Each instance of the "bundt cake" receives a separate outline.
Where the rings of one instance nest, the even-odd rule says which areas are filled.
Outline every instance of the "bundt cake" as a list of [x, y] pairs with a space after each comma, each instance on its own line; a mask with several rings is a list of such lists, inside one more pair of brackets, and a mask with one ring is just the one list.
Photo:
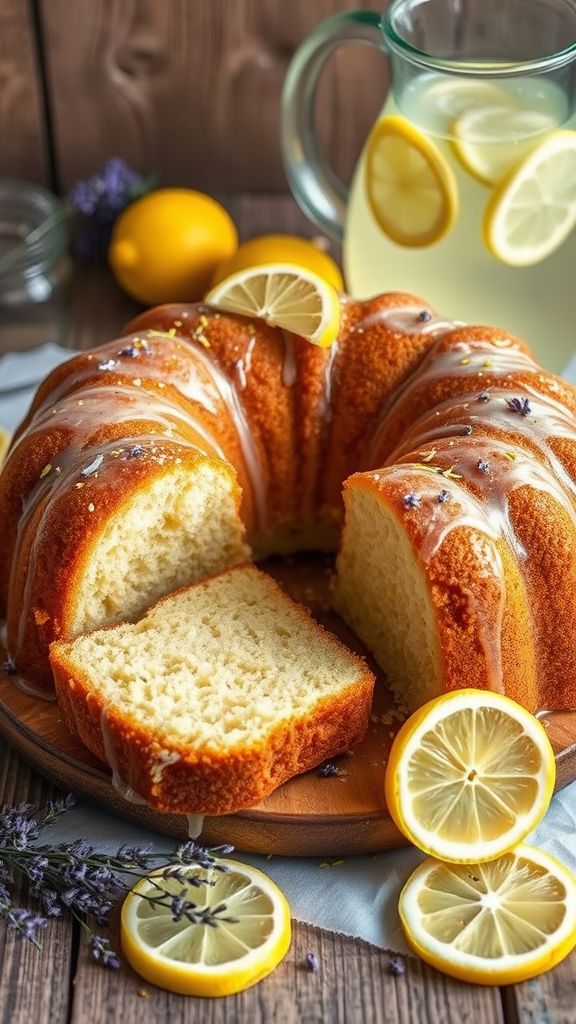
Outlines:
[[369, 720], [374, 679], [364, 660], [351, 652], [281, 590], [276, 581], [250, 564], [234, 567], [162, 599], [137, 624], [124, 624], [51, 645], [51, 658], [59, 704], [68, 725], [98, 757], [108, 762], [120, 779], [156, 809], [182, 813], [223, 814], [258, 803], [283, 781], [349, 749], [364, 736]]
[[335, 549], [342, 525], [342, 482], [345, 486], [346, 518], [336, 591], [337, 607], [369, 646], [410, 707], [444, 688], [468, 685], [504, 689], [531, 708], [575, 706], [576, 531], [573, 483], [576, 471], [576, 390], [539, 367], [523, 344], [502, 330], [446, 322], [415, 296], [392, 293], [362, 303], [343, 297], [339, 340], [326, 352], [288, 333], [202, 305], [159, 307], [136, 318], [123, 339], [81, 354], [52, 372], [41, 387], [9, 453], [0, 483], [0, 588], [7, 615], [9, 653], [16, 669], [42, 689], [53, 687], [48, 657], [49, 642], [138, 615], [163, 594], [246, 559], [249, 543], [256, 556], [314, 548]]

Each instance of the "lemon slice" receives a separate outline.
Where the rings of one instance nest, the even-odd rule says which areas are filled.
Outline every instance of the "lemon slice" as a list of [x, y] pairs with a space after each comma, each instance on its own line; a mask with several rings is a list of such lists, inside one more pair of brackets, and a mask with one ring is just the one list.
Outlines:
[[531, 152], [522, 163], [507, 176], [495, 190], [486, 208], [483, 227], [485, 244], [494, 256], [505, 263], [516, 266], [528, 266], [539, 262], [549, 256], [565, 241], [576, 225], [576, 131], [560, 130], [552, 133]]
[[[281, 962], [290, 945], [291, 935], [289, 906], [282, 892], [265, 874], [250, 866], [232, 860], [222, 859], [217, 862], [226, 870], [222, 872], [213, 867], [203, 869], [196, 866], [184, 869], [187, 877], [200, 881], [201, 885], [185, 884], [175, 878], [165, 878], [163, 868], [135, 885], [124, 902], [121, 918], [121, 941], [123, 952], [134, 970], [151, 983], [179, 994], [205, 996], [222, 996], [242, 991], [268, 974]], [[177, 921], [171, 908], [171, 900], [180, 896], [196, 905], [199, 911], [211, 910], [214, 925], [193, 922], [184, 913]], [[163, 900], [152, 905], [143, 895]]]
[[501, 694], [477, 689], [464, 689], [447, 693], [423, 706], [404, 723], [392, 744], [385, 780], [386, 800], [390, 814], [401, 831], [423, 851], [446, 861], [468, 863], [496, 858], [522, 840], [539, 822], [548, 808], [555, 782], [555, 763], [553, 750], [543, 727], [535, 717], [515, 702]]
[[433, 82], [425, 89], [425, 108], [428, 122], [430, 112], [444, 116], [445, 122], [436, 126], [441, 130], [445, 130], [452, 121], [466, 111], [496, 106], [517, 106], [515, 97], [508, 91], [491, 82], [472, 79], [442, 77]]
[[411, 947], [421, 958], [441, 971], [468, 982], [493, 985], [512, 984], [531, 978], [555, 966], [576, 946], [576, 881], [569, 871], [547, 853], [527, 845], [521, 845], [496, 860], [484, 864], [462, 865], [444, 864], [430, 857], [415, 870], [400, 895], [399, 910], [402, 926]]
[[365, 167], [365, 183], [368, 200], [373, 214], [382, 231], [394, 241], [403, 246], [421, 247], [435, 243], [450, 230], [457, 212], [457, 187], [453, 173], [437, 146], [407, 120], [398, 116], [387, 116], [377, 122], [372, 131], [368, 144]]
[[305, 338], [312, 343], [321, 347], [329, 347], [336, 338], [339, 330], [341, 312], [339, 298], [334, 288], [315, 273], [291, 264], [271, 263], [246, 269], [231, 275], [211, 290], [205, 298], [208, 303], [228, 312], [261, 318], [270, 325], [288, 330]]
[[543, 111], [524, 109], [515, 109], [507, 105], [468, 110], [455, 120], [453, 127], [453, 148], [460, 162], [469, 173], [483, 184], [494, 185], [513, 167], [526, 157], [537, 145], [539, 136], [554, 129], [557, 122], [553, 116]]

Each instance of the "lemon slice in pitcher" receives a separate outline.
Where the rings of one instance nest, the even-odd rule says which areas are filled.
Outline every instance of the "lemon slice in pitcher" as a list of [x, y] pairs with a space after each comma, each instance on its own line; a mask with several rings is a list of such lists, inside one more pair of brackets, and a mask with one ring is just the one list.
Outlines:
[[538, 136], [555, 128], [557, 121], [552, 115], [542, 111], [526, 109], [514, 109], [509, 104], [469, 110], [456, 119], [453, 126], [453, 148], [460, 162], [469, 173], [483, 184], [494, 185], [512, 168], [528, 155], [538, 143]]
[[558, 964], [576, 946], [576, 882], [570, 872], [547, 853], [527, 845], [521, 845], [496, 860], [484, 864], [462, 865], [444, 864], [430, 857], [415, 870], [400, 895], [399, 910], [402, 926], [409, 943], [418, 956], [439, 970], [467, 982], [492, 985], [512, 984], [534, 977]]
[[420, 849], [440, 859], [458, 863], [469, 863], [496, 858], [522, 840], [539, 822], [548, 808], [555, 782], [555, 764], [554, 753], [543, 726], [533, 715], [514, 701], [502, 694], [478, 689], [462, 689], [444, 694], [423, 706], [406, 721], [396, 736], [391, 749], [385, 777], [385, 792], [388, 809], [399, 829]]
[[233, 274], [212, 289], [206, 296], [206, 302], [228, 312], [262, 319], [267, 323], [294, 333], [321, 347], [329, 347], [337, 337], [340, 324], [341, 310], [338, 295], [334, 288], [318, 275], [301, 267], [278, 263], [252, 267]]
[[441, 239], [450, 229], [457, 214], [457, 187], [453, 172], [436, 145], [406, 119], [395, 115], [385, 117], [374, 125], [368, 144], [365, 167], [365, 186], [371, 210], [382, 231], [395, 242], [403, 246], [420, 247], [431, 245]]
[[[137, 973], [153, 984], [184, 995], [222, 996], [242, 991], [268, 974], [280, 963], [290, 946], [291, 936], [289, 905], [281, 890], [264, 874], [255, 868], [232, 860], [218, 859], [221, 868], [180, 868], [179, 877], [166, 877], [164, 867], [137, 883], [125, 899], [121, 917], [121, 945], [126, 958]], [[186, 876], [192, 880], [187, 883], [181, 880]], [[195, 905], [197, 911], [190, 911], [190, 904]]]
[[552, 133], [533, 150], [520, 165], [510, 172], [495, 190], [486, 209], [483, 226], [485, 244], [495, 257], [505, 263], [515, 266], [528, 266], [540, 262], [558, 249], [576, 227], [576, 131], [559, 130]]

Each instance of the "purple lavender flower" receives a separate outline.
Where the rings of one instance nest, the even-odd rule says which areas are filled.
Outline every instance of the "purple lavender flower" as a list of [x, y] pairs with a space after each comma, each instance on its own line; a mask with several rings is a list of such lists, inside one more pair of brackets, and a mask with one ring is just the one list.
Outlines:
[[306, 964], [310, 972], [314, 973], [318, 972], [319, 968], [319, 962], [317, 958], [314, 953], [308, 952], [305, 957]]
[[442, 489], [437, 498], [437, 502], [441, 504], [448, 502], [450, 499], [450, 493], [446, 489]]
[[323, 778], [338, 776], [340, 772], [337, 766], [332, 762], [328, 761], [321, 766], [318, 771], [318, 775]]
[[93, 958], [107, 968], [115, 970], [120, 968], [121, 964], [118, 954], [110, 948], [110, 943], [109, 939], [104, 937], [93, 935], [90, 940], [90, 950]]
[[143, 847], [130, 847], [125, 844], [118, 849], [113, 858], [117, 865], [126, 868], [139, 867], [143, 869], [147, 868], [150, 862], [151, 844]]
[[5, 846], [21, 851], [26, 849], [38, 837], [40, 829], [39, 824], [34, 816], [36, 809], [33, 805], [21, 803], [13, 807], [4, 805], [0, 811], [0, 842]]
[[69, 844], [61, 844], [59, 847], [60, 850], [69, 854], [73, 857], [80, 859], [91, 857], [94, 852], [94, 847], [85, 840], [83, 839], [79, 839]]
[[406, 966], [402, 957], [398, 955], [390, 957], [388, 964], [388, 973], [394, 976], [400, 976], [405, 974], [406, 970]]
[[488, 460], [483, 458], [480, 458], [477, 463], [477, 469], [483, 473], [488, 474], [490, 470], [490, 464]]
[[73, 794], [69, 793], [62, 799], [58, 799], [47, 803], [45, 811], [40, 820], [41, 827], [45, 827], [51, 824], [58, 818], [64, 814], [76, 804], [76, 798]]
[[[174, 922], [179, 922], [187, 909], [191, 906], [190, 902], [185, 899], [184, 895], [183, 895], [172, 898], [170, 906]], [[183, 893], [187, 892], [183, 889]]]
[[42, 908], [47, 918], [53, 918], [62, 916], [63, 912], [63, 907], [58, 894], [54, 891], [49, 889], [41, 888], [39, 892], [39, 896]]
[[37, 932], [47, 927], [48, 923], [48, 919], [36, 914], [32, 911], [21, 908], [13, 908], [7, 913], [6, 918], [9, 927], [16, 931], [20, 936], [30, 941], [35, 941]]
[[477, 401], [482, 402], [488, 402], [490, 399], [490, 395], [489, 391], [485, 390], [481, 392], [480, 392], [477, 397]]
[[506, 400], [506, 404], [511, 411], [524, 417], [530, 414], [531, 410], [530, 404], [528, 398], [524, 397], [514, 397]]
[[183, 864], [195, 864], [204, 869], [212, 868], [225, 873], [228, 869], [225, 865], [219, 864], [216, 859], [217, 856], [225, 856], [233, 852], [234, 847], [229, 845], [224, 845], [208, 849], [193, 840], [190, 840], [180, 846], [176, 852], [176, 856], [178, 861]]
[[161, 876], [165, 879], [173, 879], [184, 885], [191, 885], [198, 888], [206, 882], [201, 876], [189, 874], [184, 866], [176, 864], [167, 866], [163, 871]]
[[410, 492], [403, 496], [403, 504], [406, 509], [415, 509], [419, 508], [421, 504], [421, 500], [419, 496], [413, 492]]
[[126, 459], [130, 459], [139, 457], [145, 454], [145, 448], [140, 445], [136, 445], [129, 450], [124, 457]]
[[422, 310], [417, 316], [417, 322], [429, 322], [432, 318], [432, 313], [428, 310]]
[[142, 177], [135, 172], [120, 158], [112, 157], [101, 170], [86, 180], [78, 181], [69, 192], [68, 201], [70, 208], [78, 213], [81, 219], [80, 229], [75, 241], [75, 247], [78, 255], [86, 257], [98, 255], [106, 250], [114, 222], [120, 213], [130, 202], [149, 191], [153, 181]]
[[146, 181], [130, 168], [126, 162], [117, 157], [109, 159], [102, 169], [91, 177], [77, 182], [69, 192], [68, 199], [70, 205], [86, 216], [97, 214], [108, 217], [115, 213], [119, 213], [127, 204], [146, 189]]
[[128, 345], [119, 350], [118, 355], [119, 357], [128, 358], [137, 358], [142, 352], [147, 350], [142, 349], [137, 346], [133, 345]]
[[26, 872], [30, 880], [37, 885], [42, 884], [46, 870], [49, 866], [49, 862], [47, 858], [43, 856], [38, 856], [30, 860], [26, 866]]

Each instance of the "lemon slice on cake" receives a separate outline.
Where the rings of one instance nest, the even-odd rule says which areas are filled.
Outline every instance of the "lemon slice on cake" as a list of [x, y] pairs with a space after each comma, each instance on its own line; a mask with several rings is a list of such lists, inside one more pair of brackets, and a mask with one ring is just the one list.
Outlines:
[[437, 146], [407, 120], [399, 116], [393, 115], [382, 118], [374, 127], [368, 143], [365, 166], [365, 187], [371, 210], [382, 231], [393, 241], [404, 246], [420, 247], [434, 244], [450, 230], [457, 213], [457, 187], [453, 173]]
[[233, 274], [212, 289], [206, 296], [206, 302], [228, 312], [262, 319], [268, 324], [296, 333], [319, 347], [329, 347], [337, 337], [340, 324], [341, 310], [338, 295], [334, 288], [317, 274], [292, 264], [272, 263], [246, 269]]
[[[124, 954], [135, 971], [148, 981], [163, 988], [185, 995], [222, 996], [242, 991], [267, 975], [281, 962], [290, 945], [291, 935], [289, 906], [281, 890], [264, 874], [255, 868], [232, 860], [218, 859], [218, 867], [179, 869], [191, 880], [187, 883], [176, 877], [165, 878], [165, 869], [159, 870], [136, 884], [123, 904], [121, 919], [121, 943]], [[173, 900], [190, 901], [197, 909], [187, 914]]]
[[445, 864], [430, 857], [415, 870], [400, 895], [399, 910], [402, 926], [411, 947], [424, 960], [436, 968], [464, 981], [480, 984], [498, 985], [517, 983], [537, 975], [559, 963], [576, 946], [576, 882], [570, 872], [548, 854], [527, 845], [521, 845], [496, 860], [482, 864], [461, 865]]
[[494, 191], [486, 209], [483, 227], [485, 243], [492, 254], [502, 262], [515, 266], [528, 266], [539, 262], [552, 254], [567, 238], [576, 226], [576, 131], [559, 130], [553, 132], [533, 150], [520, 165], [511, 171]]
[[419, 848], [437, 858], [455, 863], [471, 863], [497, 858], [523, 839], [539, 822], [548, 808], [555, 782], [555, 762], [553, 750], [543, 727], [535, 717], [514, 701], [502, 694], [476, 689], [465, 689], [447, 693], [423, 706], [404, 723], [392, 745], [385, 777], [385, 793], [389, 811], [399, 829]]
[[456, 119], [453, 126], [453, 148], [462, 166], [476, 179], [489, 186], [496, 184], [512, 168], [528, 155], [538, 143], [538, 136], [553, 130], [557, 122], [553, 116], [543, 111], [526, 109], [514, 109], [509, 104], [468, 110]]

